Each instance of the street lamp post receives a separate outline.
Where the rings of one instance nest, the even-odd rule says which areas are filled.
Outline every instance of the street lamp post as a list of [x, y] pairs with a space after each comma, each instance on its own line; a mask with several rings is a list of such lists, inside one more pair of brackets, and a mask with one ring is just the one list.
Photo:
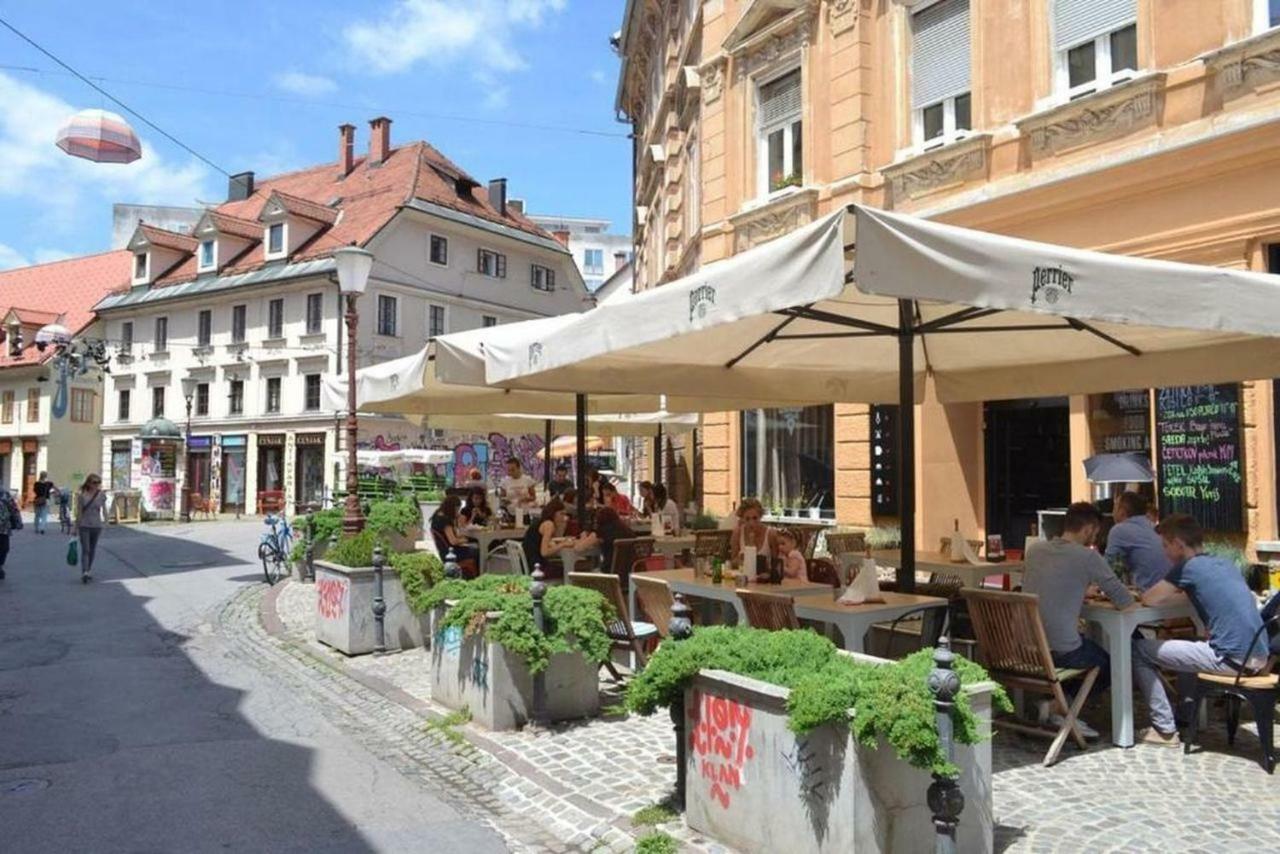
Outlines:
[[196, 384], [194, 378], [187, 376], [180, 381], [185, 403], [186, 422], [184, 440], [184, 472], [182, 498], [183, 502], [182, 521], [188, 524], [191, 520], [191, 458], [190, 454], [191, 436], [191, 419], [193, 400]]
[[339, 289], [345, 298], [345, 318], [347, 326], [347, 378], [348, 390], [346, 430], [347, 437], [347, 491], [342, 529], [347, 534], [358, 534], [365, 526], [358, 495], [357, 454], [358, 429], [357, 410], [357, 326], [358, 322], [357, 299], [365, 290], [374, 258], [372, 253], [353, 245], [340, 248], [333, 253], [336, 264]]

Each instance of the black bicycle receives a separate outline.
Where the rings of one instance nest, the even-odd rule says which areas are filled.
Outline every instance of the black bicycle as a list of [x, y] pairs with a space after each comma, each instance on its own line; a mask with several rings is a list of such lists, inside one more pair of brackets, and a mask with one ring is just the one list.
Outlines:
[[282, 516], [268, 515], [264, 522], [271, 530], [263, 534], [258, 550], [258, 554], [263, 566], [264, 579], [268, 585], [273, 585], [291, 573], [292, 563], [290, 556], [293, 540], [292, 528]]

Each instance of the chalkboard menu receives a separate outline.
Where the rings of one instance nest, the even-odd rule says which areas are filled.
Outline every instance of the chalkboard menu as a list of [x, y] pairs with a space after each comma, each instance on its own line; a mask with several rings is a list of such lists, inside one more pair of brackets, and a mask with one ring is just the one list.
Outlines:
[[1239, 531], [1243, 529], [1243, 504], [1241, 455], [1240, 388], [1235, 384], [1165, 388], [1157, 391], [1156, 414], [1156, 436], [1158, 449], [1159, 509], [1162, 516], [1172, 513], [1189, 513], [1207, 529], [1221, 531]]
[[898, 515], [898, 481], [899, 477], [898, 448], [898, 407], [890, 405], [873, 405], [870, 412], [871, 440], [871, 455], [872, 513], [877, 516]]

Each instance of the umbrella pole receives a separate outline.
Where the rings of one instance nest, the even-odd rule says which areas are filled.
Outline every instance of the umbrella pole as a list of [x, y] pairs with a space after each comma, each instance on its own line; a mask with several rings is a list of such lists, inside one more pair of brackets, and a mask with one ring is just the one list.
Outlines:
[[663, 455], [663, 429], [661, 423], [658, 423], [653, 449], [654, 456], [652, 469], [653, 481], [655, 485], [662, 481]]
[[587, 497], [586, 448], [586, 418], [587, 398], [586, 394], [576, 394], [576, 479], [578, 496], [577, 515], [580, 530], [585, 530], [587, 519]]
[[546, 419], [544, 423], [545, 430], [544, 435], [544, 487], [549, 493], [551, 481], [551, 472], [553, 463], [552, 454], [552, 444], [553, 440], [552, 431], [552, 420]]
[[914, 450], [915, 444], [914, 379], [914, 313], [911, 299], [899, 299], [899, 330], [898, 334], [899, 354], [899, 416], [898, 449], [900, 478], [899, 493], [899, 510], [901, 541], [900, 563], [897, 573], [897, 586], [900, 591], [909, 593], [914, 590], [916, 561], [915, 498], [916, 487]]

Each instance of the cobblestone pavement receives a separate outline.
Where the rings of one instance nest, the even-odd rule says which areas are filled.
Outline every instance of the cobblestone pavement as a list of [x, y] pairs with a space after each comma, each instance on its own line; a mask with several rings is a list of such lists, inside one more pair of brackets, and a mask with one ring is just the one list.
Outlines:
[[[1045, 770], [1040, 764], [1048, 742], [998, 733], [993, 754], [997, 852], [1137, 851], [1280, 851], [1280, 781], [1260, 769], [1255, 729], [1243, 725], [1234, 751], [1226, 747], [1222, 724], [1214, 720], [1204, 738], [1204, 749], [1187, 757], [1180, 750], [1143, 746], [1124, 751], [1102, 743], [1081, 754], [1069, 745], [1058, 764]], [[483, 750], [495, 750], [509, 769], [535, 768], [554, 781], [562, 798], [572, 797], [562, 819], [581, 833], [596, 834], [601, 827], [624, 828], [631, 813], [668, 795], [674, 783], [674, 740], [669, 722], [661, 715], [648, 718], [602, 719], [541, 734], [481, 732], [478, 727], [466, 726], [467, 736]], [[309, 585], [291, 584], [282, 590], [276, 606], [287, 636], [299, 651], [389, 683], [429, 707], [429, 670], [426, 652], [417, 649], [388, 656], [347, 658], [314, 642], [311, 630], [315, 594]], [[495, 772], [500, 791], [516, 790], [511, 809], [518, 815], [529, 797], [545, 802], [536, 782], [509, 780]], [[662, 828], [681, 839], [690, 850], [721, 850], [677, 824]], [[624, 836], [597, 836], [616, 850], [627, 850]], [[1105, 709], [1097, 706], [1086, 719], [1104, 721]], [[572, 804], [591, 804], [596, 810], [589, 815]], [[600, 822], [601, 813], [612, 815], [612, 821]]]

